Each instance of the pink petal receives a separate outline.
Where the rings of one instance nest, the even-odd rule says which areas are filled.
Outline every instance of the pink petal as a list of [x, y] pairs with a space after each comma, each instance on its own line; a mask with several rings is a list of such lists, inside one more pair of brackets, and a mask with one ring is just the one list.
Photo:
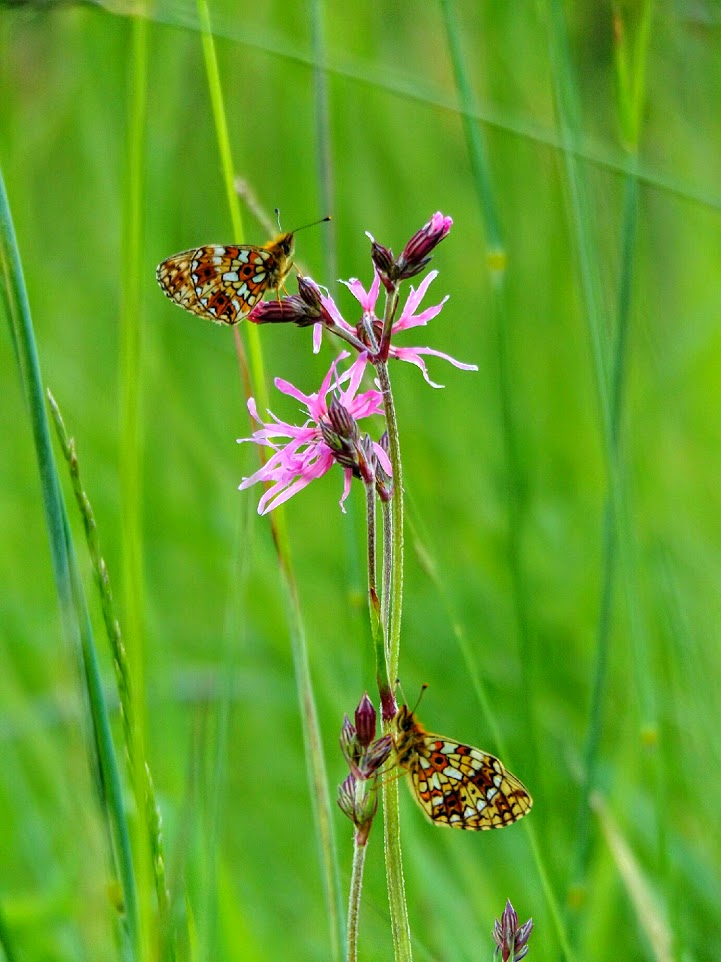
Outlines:
[[360, 304], [364, 311], [372, 309], [367, 306], [369, 297], [359, 279], [355, 278], [351, 278], [347, 281], [341, 281], [350, 291]]
[[[413, 349], [418, 354], [422, 354], [435, 356], [447, 361], [457, 368], [470, 371], [478, 371], [478, 366], [474, 364], [470, 364], [461, 362], [449, 355], [429, 347], [420, 347]], [[398, 350], [406, 350], [402, 348]]]
[[393, 333], [419, 326], [425, 326], [428, 322], [439, 314], [449, 297], [447, 294], [439, 304], [429, 307], [417, 315], [409, 314], [402, 314], [398, 321], [393, 326]]
[[430, 284], [438, 275], [438, 270], [432, 270], [423, 279], [417, 289], [412, 286], [402, 313], [404, 316], [413, 314], [425, 295]]
[[382, 467], [386, 474], [392, 477], [393, 472], [391, 463], [388, 455], [384, 448], [378, 442], [373, 442], [373, 447], [377, 457]]
[[321, 294], [321, 302], [323, 306], [328, 312], [335, 323], [347, 330], [354, 332], [355, 330], [343, 317], [333, 299], [329, 296], [325, 296]]
[[445, 385], [438, 384], [430, 380], [425, 363], [421, 359], [418, 355], [418, 350], [411, 348], [391, 348], [390, 355], [400, 360], [408, 361], [418, 367], [421, 371], [426, 382], [431, 386], [435, 388], [443, 388]]
[[342, 496], [339, 502], [339, 505], [344, 515], [346, 512], [344, 504], [350, 493], [352, 480], [352, 471], [349, 469], [344, 469], [344, 486]]
[[291, 383], [281, 378], [275, 378], [274, 383], [276, 388], [283, 393], [294, 398], [309, 407], [313, 395], [307, 395], [302, 392]]
[[349, 383], [347, 388], [341, 395], [341, 402], [347, 407], [352, 401], [363, 377], [368, 360], [368, 353], [363, 351], [349, 369], [345, 372], [349, 379]]
[[315, 354], [319, 353], [322, 342], [323, 324], [320, 322], [313, 325], [313, 353]]

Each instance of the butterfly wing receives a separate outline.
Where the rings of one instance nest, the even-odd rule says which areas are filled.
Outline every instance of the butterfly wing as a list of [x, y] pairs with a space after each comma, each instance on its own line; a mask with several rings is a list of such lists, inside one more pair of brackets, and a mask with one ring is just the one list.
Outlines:
[[276, 258], [270, 250], [253, 246], [240, 246], [209, 245], [179, 253], [164, 260], [157, 268], [156, 277], [163, 292], [173, 301], [190, 312], [218, 323], [235, 324], [248, 314], [263, 296], [277, 272]]
[[408, 758], [407, 767], [414, 795], [427, 816], [436, 824], [470, 830], [484, 830], [502, 827], [522, 818], [532, 808], [532, 799], [520, 780], [508, 771], [497, 758], [479, 749], [430, 733], [418, 734], [415, 744], [416, 751]]

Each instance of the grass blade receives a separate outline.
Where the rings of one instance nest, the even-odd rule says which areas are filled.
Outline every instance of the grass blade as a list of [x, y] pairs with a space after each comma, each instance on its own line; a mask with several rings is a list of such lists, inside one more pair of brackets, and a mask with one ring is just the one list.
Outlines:
[[21, 381], [28, 408], [40, 474], [44, 510], [49, 537], [52, 563], [65, 639], [81, 657], [92, 742], [88, 749], [91, 766], [99, 788], [103, 813], [113, 842], [113, 858], [122, 889], [126, 926], [131, 944], [136, 944], [138, 929], [138, 905], [128, 823], [122, 797], [120, 776], [94, 640], [73, 548], [51, 445], [38, 356], [31, 317], [4, 179], [0, 172], [0, 299], [10, 324]]

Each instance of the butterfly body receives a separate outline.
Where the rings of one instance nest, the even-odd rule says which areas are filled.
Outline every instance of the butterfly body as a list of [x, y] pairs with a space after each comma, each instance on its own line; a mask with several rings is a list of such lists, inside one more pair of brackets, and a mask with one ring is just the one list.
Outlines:
[[217, 323], [234, 325], [248, 315], [269, 289], [279, 292], [293, 265], [294, 233], [281, 233], [265, 245], [208, 245], [175, 254], [161, 262], [156, 271], [157, 280], [164, 293], [177, 304], [189, 312]]
[[484, 830], [502, 827], [522, 818], [532, 807], [532, 799], [520, 780], [510, 773], [497, 758], [477, 748], [426, 731], [407, 706], [401, 706], [394, 719], [393, 737], [397, 764], [407, 771], [414, 796], [428, 818], [435, 824], [470, 830]]

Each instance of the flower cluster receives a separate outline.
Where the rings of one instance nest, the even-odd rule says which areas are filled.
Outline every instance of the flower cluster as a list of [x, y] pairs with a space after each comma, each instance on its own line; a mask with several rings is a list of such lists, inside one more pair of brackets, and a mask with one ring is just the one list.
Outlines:
[[354, 724], [345, 715], [340, 737], [341, 750], [351, 771], [339, 788], [337, 801], [341, 810], [355, 825], [357, 843], [365, 844], [378, 806], [377, 791], [378, 771], [392, 752], [392, 739], [389, 734], [376, 739], [377, 714], [366, 692], [355, 711]]
[[526, 955], [528, 951], [528, 943], [533, 927], [533, 920], [529, 919], [520, 927], [519, 920], [511, 902], [507, 900], [501, 919], [494, 921], [493, 937], [496, 944], [495, 955], [500, 953], [502, 962], [520, 962]]
[[344, 283], [359, 304], [361, 315], [354, 325], [345, 319], [332, 297], [308, 277], [299, 277], [299, 294], [259, 304], [247, 318], [254, 323], [293, 323], [301, 327], [314, 326], [313, 349], [318, 352], [324, 330], [344, 340], [358, 355], [348, 369], [339, 375], [338, 364], [352, 355], [345, 351], [334, 360], [317, 393], [307, 395], [285, 380], [275, 379], [277, 390], [303, 403], [307, 416], [302, 426], [293, 425], [268, 412], [270, 421], [261, 420], [254, 398], [248, 400], [248, 411], [260, 427], [248, 438], [239, 439], [239, 443], [250, 441], [274, 451], [266, 463], [240, 484], [241, 491], [260, 481], [269, 485], [259, 502], [258, 511], [262, 514], [270, 512], [337, 464], [344, 469], [345, 482], [340, 504], [348, 497], [352, 477], [374, 485], [382, 499], [388, 500], [393, 470], [382, 438], [374, 442], [367, 433], [362, 435], [358, 420], [385, 412], [385, 400], [380, 389], [359, 390], [367, 367], [389, 358], [410, 362], [419, 368], [430, 387], [443, 387], [430, 379], [423, 356], [436, 356], [461, 369], [476, 371], [478, 366], [461, 362], [449, 355], [426, 346], [395, 346], [394, 337], [405, 331], [425, 325], [439, 314], [448, 298], [421, 310], [421, 303], [438, 272], [432, 270], [408, 296], [399, 317], [388, 324], [376, 313], [381, 286], [394, 291], [401, 280], [415, 276], [427, 265], [432, 250], [448, 234], [453, 220], [437, 212], [408, 242], [398, 258], [371, 237], [374, 277], [368, 290], [356, 277]]

